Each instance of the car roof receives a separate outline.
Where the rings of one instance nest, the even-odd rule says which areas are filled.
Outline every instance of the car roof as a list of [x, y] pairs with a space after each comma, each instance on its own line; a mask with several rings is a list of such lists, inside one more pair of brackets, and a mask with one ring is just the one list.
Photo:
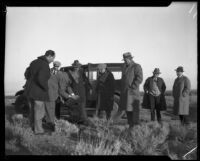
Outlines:
[[[123, 63], [104, 63], [106, 64], [108, 69], [112, 71], [117, 71], [121, 70]], [[91, 64], [93, 63], [87, 63], [89, 64], [85, 64], [81, 66], [83, 69], [87, 69], [91, 71], [96, 71], [97, 70], [97, 66], [101, 63]], [[74, 68], [71, 66], [68, 66], [60, 68], [60, 70], [64, 70], [64, 71]]]

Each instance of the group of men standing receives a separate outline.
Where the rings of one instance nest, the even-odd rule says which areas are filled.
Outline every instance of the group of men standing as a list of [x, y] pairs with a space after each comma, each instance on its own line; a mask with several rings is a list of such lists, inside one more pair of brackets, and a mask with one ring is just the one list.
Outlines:
[[[58, 119], [60, 115], [59, 109], [55, 106], [60, 104], [55, 101], [64, 102], [67, 100], [71, 100], [76, 103], [79, 108], [79, 119], [85, 124], [92, 124], [88, 117], [85, 109], [86, 103], [86, 90], [92, 93], [92, 87], [82, 68], [78, 60], [75, 60], [72, 65], [73, 69], [66, 72], [58, 70], [62, 63], [55, 61], [55, 51], [49, 50], [44, 55], [31, 62], [27, 72], [24, 74], [28, 75], [26, 84], [24, 94], [28, 99], [31, 107], [30, 120], [32, 129], [36, 135], [46, 133], [42, 126], [44, 115], [46, 123], [51, 130], [51, 131], [55, 131], [55, 122], [54, 124], [55, 115]], [[133, 128], [134, 126], [139, 124], [140, 104], [140, 96], [139, 87], [143, 80], [143, 74], [141, 65], [134, 62], [133, 57], [130, 52], [123, 53], [124, 64], [122, 68], [121, 89], [119, 107], [117, 115], [123, 111], [126, 111], [129, 128]], [[144, 86], [144, 94], [142, 107], [150, 109], [151, 113], [151, 120], [155, 121], [155, 112], [159, 123], [162, 122], [160, 111], [166, 109], [165, 93], [166, 87], [164, 80], [159, 77], [160, 72], [159, 68], [155, 68], [153, 75], [146, 80]], [[99, 75], [97, 80], [97, 84], [95, 89], [97, 94], [97, 102], [96, 115], [99, 116], [101, 110], [105, 110], [107, 119], [111, 119], [111, 112], [113, 108], [115, 86], [114, 88], [115, 80], [111, 70], [110, 72], [105, 64], [99, 64], [98, 67]], [[187, 116], [189, 113], [189, 103], [190, 81], [186, 76], [183, 76], [183, 67], [178, 67], [176, 70], [178, 76], [175, 81], [173, 86], [174, 108], [174, 114], [180, 115], [181, 123], [185, 124], [188, 123]], [[51, 70], [49, 67], [50, 62], [53, 62], [54, 66]]]

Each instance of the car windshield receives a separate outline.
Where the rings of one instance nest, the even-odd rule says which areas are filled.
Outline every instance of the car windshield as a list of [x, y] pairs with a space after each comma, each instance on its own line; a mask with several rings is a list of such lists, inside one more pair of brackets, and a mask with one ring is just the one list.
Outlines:
[[[90, 71], [89, 74], [89, 78], [88, 76], [88, 72], [86, 72], [86, 76], [90, 79], [88, 80], [97, 80], [97, 71]], [[112, 71], [112, 73], [114, 77], [115, 80], [120, 80], [122, 76], [122, 72], [120, 71]]]
[[[88, 80], [97, 80], [97, 71], [89, 71], [91, 72], [86, 72], [86, 76], [90, 79]], [[89, 73], [89, 77], [88, 75]]]
[[122, 72], [120, 71], [112, 71], [112, 73], [114, 77], [115, 80], [117, 80], [121, 79], [122, 75]]

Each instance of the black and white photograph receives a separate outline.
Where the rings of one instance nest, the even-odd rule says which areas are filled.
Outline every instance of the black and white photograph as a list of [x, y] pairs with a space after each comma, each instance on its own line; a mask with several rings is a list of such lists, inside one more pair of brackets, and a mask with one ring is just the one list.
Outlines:
[[168, 6], [139, 6], [29, 6], [7, 6], [5, 18], [5, 54], [4, 77], [5, 123], [5, 155], [35, 155], [39, 156], [54, 155], [71, 155], [120, 156], [164, 156], [174, 160], [196, 160], [198, 147], [197, 142], [197, 71], [198, 66], [197, 59], [197, 2], [173, 2]]

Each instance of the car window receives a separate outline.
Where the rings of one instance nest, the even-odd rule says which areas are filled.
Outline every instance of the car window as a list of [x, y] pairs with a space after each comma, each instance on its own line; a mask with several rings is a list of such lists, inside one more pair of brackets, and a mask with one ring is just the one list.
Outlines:
[[116, 80], [117, 80], [121, 79], [122, 76], [122, 72], [120, 71], [112, 71], [113, 75], [115, 79]]
[[[89, 74], [89, 80], [97, 80], [97, 71], [90, 71]], [[86, 76], [88, 77], [88, 72], [86, 72]]]

